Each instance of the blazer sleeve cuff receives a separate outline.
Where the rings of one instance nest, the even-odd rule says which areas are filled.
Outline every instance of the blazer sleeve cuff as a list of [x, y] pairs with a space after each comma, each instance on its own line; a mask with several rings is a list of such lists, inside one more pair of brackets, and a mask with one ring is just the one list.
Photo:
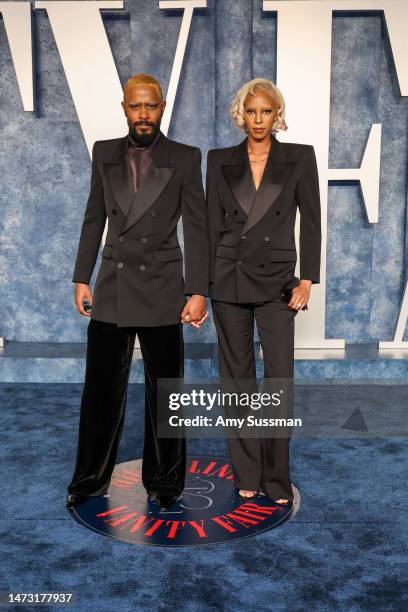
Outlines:
[[320, 283], [320, 279], [319, 275], [312, 274], [305, 272], [301, 272], [300, 275], [300, 280], [304, 279], [307, 280], [311, 280], [312, 282], [312, 284], [318, 284]]
[[196, 288], [196, 290], [191, 290], [190, 287], [187, 291], [187, 288], [184, 293], [187, 297], [191, 297], [193, 295], [200, 295], [204, 297], [209, 297], [209, 293], [208, 289], [204, 290], [202, 289], [204, 288]]
[[79, 283], [89, 285], [90, 281], [90, 278], [81, 277], [73, 275], [72, 282], [75, 283]]

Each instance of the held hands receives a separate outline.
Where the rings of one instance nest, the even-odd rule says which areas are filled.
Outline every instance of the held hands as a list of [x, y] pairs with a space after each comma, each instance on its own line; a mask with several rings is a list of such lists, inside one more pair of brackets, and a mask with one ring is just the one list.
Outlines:
[[91, 291], [89, 285], [81, 283], [75, 283], [75, 292], [74, 299], [76, 308], [79, 313], [85, 316], [90, 317], [90, 312], [84, 310], [83, 302], [88, 300], [91, 305], [93, 300]]
[[[208, 311], [205, 310], [205, 297], [200, 295], [193, 295], [187, 302], [180, 316], [181, 323], [188, 323], [197, 328], [203, 323], [208, 316]], [[92, 306], [93, 297], [89, 285], [81, 283], [75, 283], [75, 305], [78, 312], [84, 316], [90, 317], [90, 312], [88, 312], [84, 309], [83, 302], [88, 301]]]
[[299, 310], [303, 308], [307, 303], [309, 299], [312, 282], [311, 280], [305, 280], [301, 279], [299, 285], [293, 288], [291, 298], [288, 304], [288, 307], [294, 309]]
[[194, 327], [199, 328], [208, 316], [208, 312], [205, 308], [205, 296], [197, 295], [193, 295], [187, 302], [182, 311], [180, 317], [180, 321], [183, 323], [189, 323]]

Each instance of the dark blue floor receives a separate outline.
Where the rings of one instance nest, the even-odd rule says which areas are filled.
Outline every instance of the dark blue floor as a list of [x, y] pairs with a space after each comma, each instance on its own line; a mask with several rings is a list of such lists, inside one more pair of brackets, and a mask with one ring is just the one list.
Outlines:
[[[71, 478], [75, 459], [80, 399], [82, 384], [0, 384], [0, 399], [2, 415], [1, 446], [2, 483], [1, 510], [2, 551], [0, 591], [75, 592], [76, 602], [67, 610], [94, 611], [180, 610], [185, 611], [229, 610], [240, 611], [245, 609], [302, 611], [327, 610], [408, 610], [407, 549], [407, 483], [408, 443], [406, 437], [298, 438], [292, 440], [292, 480], [300, 491], [302, 500], [299, 513], [283, 526], [255, 537], [227, 544], [173, 549], [141, 546], [115, 541], [83, 528], [70, 517], [64, 506], [67, 484]], [[141, 457], [143, 386], [131, 385], [126, 420], [117, 462]], [[394, 384], [384, 398], [384, 419], [387, 413], [387, 403], [405, 415], [406, 390]], [[203, 440], [189, 445], [189, 453], [225, 455], [227, 449], [222, 441]], [[296, 390], [297, 402], [307, 393], [307, 402], [323, 412], [328, 409], [324, 391], [310, 387]], [[349, 415], [348, 387], [330, 388], [330, 407]], [[367, 386], [359, 407], [364, 410], [362, 402], [378, 404], [378, 388]], [[36, 606], [33, 610], [62, 608]]]

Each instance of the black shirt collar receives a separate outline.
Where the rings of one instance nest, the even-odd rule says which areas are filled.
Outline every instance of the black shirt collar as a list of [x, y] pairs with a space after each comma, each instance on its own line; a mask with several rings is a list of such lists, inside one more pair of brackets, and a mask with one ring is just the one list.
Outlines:
[[161, 134], [160, 130], [159, 130], [156, 135], [152, 142], [148, 145], [141, 145], [137, 142], [135, 140], [132, 136], [130, 132], [128, 134], [128, 147], [130, 147], [136, 150], [140, 150], [141, 151], [153, 149], [156, 145], [159, 139]]

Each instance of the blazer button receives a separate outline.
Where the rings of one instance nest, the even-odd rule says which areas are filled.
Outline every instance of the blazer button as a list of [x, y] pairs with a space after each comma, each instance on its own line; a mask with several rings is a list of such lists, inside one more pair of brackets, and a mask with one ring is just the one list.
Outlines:
[[280, 215], [280, 211], [276, 211], [276, 215]]
[[115, 215], [117, 214], [117, 210], [116, 209], [112, 209], [112, 214]]
[[155, 211], [152, 211], [151, 214], [152, 217], [157, 217], [158, 215], [159, 214]]
[[142, 244], [146, 244], [148, 242], [147, 238], [143, 237], [143, 239], [142, 237], [140, 241]]
[[147, 268], [146, 267], [144, 264], [141, 264], [139, 267], [140, 270], [143, 271]]
[[124, 265], [124, 263], [120, 262], [117, 264], [117, 268], [122, 269], [123, 269]]
[[265, 236], [264, 239], [265, 242], [269, 242], [270, 239], [269, 236]]
[[242, 235], [241, 238], [242, 240], [246, 239], [246, 235]]
[[125, 239], [123, 236], [120, 236], [118, 239], [119, 242], [122, 243], [126, 240]]
[[237, 215], [238, 214], [238, 210], [236, 208], [234, 211], [234, 215]]

